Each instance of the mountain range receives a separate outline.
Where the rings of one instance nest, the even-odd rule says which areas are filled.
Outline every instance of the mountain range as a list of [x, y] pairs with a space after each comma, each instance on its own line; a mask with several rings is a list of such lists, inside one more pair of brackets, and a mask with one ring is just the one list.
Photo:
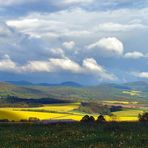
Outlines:
[[8, 83], [16, 85], [19, 85], [30, 86], [28, 85], [32, 86], [30, 85], [35, 86], [65, 86], [78, 87], [82, 87], [82, 85], [78, 83], [70, 81], [64, 82], [58, 84], [44, 83], [32, 83], [28, 81], [22, 81], [24, 80], [20, 81], [6, 81], [6, 83]]

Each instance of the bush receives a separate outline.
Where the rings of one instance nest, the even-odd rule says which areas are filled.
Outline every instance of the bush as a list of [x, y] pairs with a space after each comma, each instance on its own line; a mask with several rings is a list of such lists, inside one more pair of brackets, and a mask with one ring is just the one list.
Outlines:
[[101, 123], [107, 122], [106, 121], [103, 115], [100, 115], [100, 117], [99, 115], [96, 121], [96, 122]]
[[9, 120], [7, 119], [1, 119], [0, 122], [9, 122]]
[[20, 122], [28, 122], [28, 120], [26, 119], [21, 119]]
[[29, 117], [29, 122], [37, 122], [41, 120], [35, 117]]
[[142, 122], [148, 122], [148, 112], [146, 112], [142, 114], [139, 114], [139, 121]]

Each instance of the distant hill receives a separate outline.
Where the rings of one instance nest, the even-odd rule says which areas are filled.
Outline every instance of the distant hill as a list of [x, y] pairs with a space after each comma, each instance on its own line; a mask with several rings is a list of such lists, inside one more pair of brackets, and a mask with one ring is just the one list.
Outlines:
[[69, 81], [70, 82], [64, 82], [59, 85], [64, 86], [79, 87], [82, 87], [82, 85], [78, 83]]
[[143, 81], [137, 81], [135, 82], [123, 83], [119, 84], [113, 83], [104, 83], [99, 85], [100, 88], [100, 86], [103, 87], [110, 87], [119, 89], [124, 90], [133, 90], [144, 91], [148, 92], [148, 82], [146, 81], [147, 82]]
[[[80, 101], [86, 100], [90, 101], [92, 100], [96, 100], [101, 101], [99, 100], [105, 101], [109, 100], [128, 101], [144, 101], [144, 102], [148, 101], [148, 86], [147, 82], [136, 82], [121, 84], [115, 84], [111, 83], [101, 84], [97, 86], [83, 87], [82, 88], [80, 84], [73, 82], [65, 82], [61, 84], [52, 85], [40, 84], [41, 85], [36, 84], [36, 85], [24, 82], [22, 84], [24, 85], [20, 85], [20, 83], [17, 83], [17, 85], [11, 84], [7, 82], [3, 83], [1, 81], [0, 86], [0, 103], [2, 104], [8, 102], [9, 104], [9, 100], [5, 99], [9, 96], [14, 96], [20, 98], [26, 99], [28, 98], [37, 99], [44, 98], [65, 100], [70, 100], [77, 101], [82, 100]], [[140, 92], [139, 95], [132, 95], [131, 97], [130, 93], [123, 93], [123, 92], [127, 91], [131, 91], [133, 90], [137, 90]]]
[[16, 85], [34, 85], [34, 84], [28, 81], [22, 81], [24, 80], [20, 81], [5, 81], [8, 83]]
[[126, 83], [125, 86], [127, 86], [131, 88], [132, 89], [134, 89], [142, 91], [148, 92], [148, 82], [146, 81], [138, 81], [134, 82]]
[[103, 87], [107, 86], [106, 87], [118, 88], [117, 89], [129, 90], [131, 89], [128, 85], [126, 86], [125, 84], [121, 84], [111, 83], [106, 83], [98, 85]]
[[70, 81], [66, 82], [64, 82], [57, 84], [43, 83], [32, 83], [28, 81], [6, 81], [6, 83], [14, 84], [15, 85], [20, 85], [18, 86], [23, 85], [23, 86], [26, 85], [43, 86], [61, 86], [76, 87], [82, 87], [82, 85], [78, 83]]

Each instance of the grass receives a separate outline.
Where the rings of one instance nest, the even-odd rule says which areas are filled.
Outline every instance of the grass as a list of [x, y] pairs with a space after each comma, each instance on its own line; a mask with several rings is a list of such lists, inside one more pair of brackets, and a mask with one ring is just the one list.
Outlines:
[[78, 148], [85, 148], [89, 147], [98, 148], [116, 148], [121, 147], [132, 148], [141, 147], [146, 148], [148, 144], [147, 140], [148, 138], [148, 131], [147, 124], [144, 124], [136, 122], [126, 123], [127, 122], [119, 123], [113, 123], [99, 124], [95, 123], [89, 124], [74, 123], [64, 124], [59, 124], [61, 123], [55, 124], [44, 125], [36, 124], [9, 124], [0, 124], [0, 146], [3, 147], [7, 147], [11, 148], [15, 147], [20, 148], [24, 148], [33, 147], [38, 148], [42, 147], [47, 148], [51, 147], [52, 148], [69, 148], [67, 147], [73, 148], [77, 147]]

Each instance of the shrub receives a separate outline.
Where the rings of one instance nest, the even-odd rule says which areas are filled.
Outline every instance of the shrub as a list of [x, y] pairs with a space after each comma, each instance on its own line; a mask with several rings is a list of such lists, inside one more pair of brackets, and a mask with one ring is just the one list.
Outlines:
[[9, 122], [9, 120], [7, 119], [1, 119], [0, 122]]
[[96, 121], [96, 122], [101, 123], [107, 122], [106, 121], [103, 115], [100, 115], [100, 117], [99, 115]]
[[29, 122], [37, 122], [41, 120], [35, 117], [29, 117]]
[[21, 119], [20, 122], [28, 122], [28, 120], [26, 119]]
[[148, 122], [148, 112], [144, 112], [143, 114], [139, 114], [139, 121], [142, 122]]

